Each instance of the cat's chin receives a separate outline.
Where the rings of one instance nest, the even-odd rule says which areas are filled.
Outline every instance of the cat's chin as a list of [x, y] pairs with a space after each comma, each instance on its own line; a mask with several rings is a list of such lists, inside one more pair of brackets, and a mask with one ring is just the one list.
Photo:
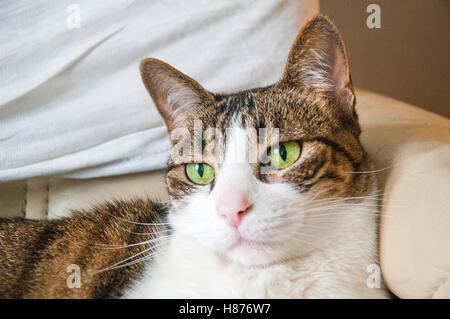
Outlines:
[[279, 256], [279, 247], [275, 247], [274, 243], [267, 242], [257, 241], [240, 238], [237, 242], [225, 251], [222, 253], [233, 262], [247, 266], [265, 266], [276, 263], [282, 260], [282, 256]]

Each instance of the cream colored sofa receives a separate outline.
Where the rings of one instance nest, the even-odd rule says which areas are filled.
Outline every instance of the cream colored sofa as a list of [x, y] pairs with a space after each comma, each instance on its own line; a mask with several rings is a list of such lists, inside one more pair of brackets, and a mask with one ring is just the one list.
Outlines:
[[[380, 239], [381, 268], [386, 282], [391, 291], [400, 298], [450, 298], [450, 121], [444, 118], [399, 101], [363, 90], [357, 90], [358, 110], [363, 131], [362, 141], [375, 163], [380, 190], [383, 194]], [[53, 178], [43, 178], [24, 181], [0, 184], [0, 215], [5, 216], [24, 216], [28, 218], [55, 218], [69, 214], [70, 209], [82, 209], [99, 202], [113, 198], [146, 197], [160, 199], [167, 198], [163, 171], [154, 171], [139, 174], [87, 180], [72, 180]]]

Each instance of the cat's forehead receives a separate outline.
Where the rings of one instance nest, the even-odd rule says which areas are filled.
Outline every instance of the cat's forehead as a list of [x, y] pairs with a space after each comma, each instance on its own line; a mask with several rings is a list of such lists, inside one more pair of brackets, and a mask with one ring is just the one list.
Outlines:
[[[336, 128], [342, 129], [339, 124], [325, 106], [330, 101], [310, 90], [289, 90], [272, 86], [264, 88], [248, 90], [228, 95], [215, 95], [215, 105], [209, 105], [196, 112], [195, 120], [201, 122], [203, 129], [214, 128], [224, 131], [237, 125], [243, 128], [265, 128], [270, 129], [275, 128], [279, 129], [281, 134], [292, 134], [311, 135], [324, 134]], [[190, 121], [190, 129], [193, 129], [193, 121]]]
[[[352, 126], [348, 126], [332, 112], [334, 108], [331, 101], [325, 96], [307, 88], [302, 89], [296, 88], [294, 89], [274, 86], [250, 90], [228, 95], [215, 95], [214, 101], [199, 107], [180, 125], [183, 134], [176, 133], [171, 135], [172, 143], [176, 145], [193, 145], [192, 154], [201, 154], [213, 162], [223, 160], [226, 151], [229, 146], [230, 133], [237, 127], [246, 130], [248, 140], [247, 145], [257, 144], [258, 150], [263, 150], [279, 142], [296, 141], [302, 142], [318, 140], [328, 140], [350, 153], [357, 153], [354, 157], [360, 157], [360, 148], [358, 137]], [[193, 160], [180, 159], [177, 155], [173, 163], [180, 163]], [[175, 147], [173, 154], [179, 154], [178, 147]], [[194, 156], [194, 162], [200, 160], [200, 156]], [[173, 138], [174, 135], [182, 140]]]
[[214, 114], [209, 120], [213, 126], [219, 129], [223, 129], [230, 128], [234, 125], [238, 125], [242, 127], [257, 127], [259, 114], [258, 105], [255, 105], [255, 93], [249, 90], [227, 95], [215, 95], [216, 103], [215, 108], [212, 110]]
[[[250, 148], [257, 144], [258, 149], [254, 155], [259, 158], [259, 152], [279, 142], [294, 141], [308, 141], [323, 138], [333, 139], [336, 137], [351, 134], [345, 131], [327, 110], [329, 109], [325, 104], [330, 102], [310, 90], [291, 90], [274, 86], [265, 88], [250, 90], [228, 95], [215, 95], [215, 100], [213, 104], [208, 104], [197, 108], [195, 113], [182, 124], [183, 130], [183, 141], [188, 140], [187, 145], [198, 145], [193, 147], [193, 154], [201, 154], [212, 162], [223, 161], [227, 150], [232, 149], [230, 142], [236, 131], [245, 132], [245, 144]], [[183, 144], [176, 140], [175, 144]], [[174, 153], [178, 154], [178, 148]], [[346, 140], [340, 137], [341, 141]]]

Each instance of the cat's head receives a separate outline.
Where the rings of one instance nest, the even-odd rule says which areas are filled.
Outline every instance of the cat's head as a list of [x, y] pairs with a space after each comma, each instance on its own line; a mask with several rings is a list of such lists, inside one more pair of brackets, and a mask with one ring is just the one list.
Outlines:
[[316, 212], [324, 212], [341, 199], [366, 194], [371, 186], [370, 176], [353, 172], [366, 169], [367, 163], [359, 138], [360, 130], [355, 109], [355, 101], [344, 44], [336, 28], [328, 18], [318, 15], [301, 30], [289, 54], [287, 64], [280, 80], [272, 86], [226, 95], [219, 95], [208, 92], [197, 82], [161, 61], [154, 59], [143, 60], [140, 67], [143, 81], [165, 122], [171, 137], [173, 152], [168, 164], [167, 184], [173, 207], [169, 219], [175, 231], [194, 237], [199, 243], [237, 262], [249, 265], [264, 265], [307, 253], [324, 245], [323, 238], [338, 231], [340, 219], [318, 218]]

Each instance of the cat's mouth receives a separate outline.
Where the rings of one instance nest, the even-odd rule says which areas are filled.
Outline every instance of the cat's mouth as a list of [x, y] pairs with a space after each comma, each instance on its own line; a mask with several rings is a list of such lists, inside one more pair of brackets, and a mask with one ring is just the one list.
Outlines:
[[270, 264], [274, 263], [278, 261], [278, 256], [275, 252], [279, 249], [276, 241], [269, 239], [253, 239], [240, 236], [224, 253], [228, 257], [233, 261], [243, 265], [255, 267], [259, 267], [260, 266], [264, 267]]
[[267, 241], [259, 241], [246, 238], [245, 238], [241, 236], [237, 241], [231, 248], [238, 247], [258, 248], [266, 247], [271, 246], [271, 243]]

